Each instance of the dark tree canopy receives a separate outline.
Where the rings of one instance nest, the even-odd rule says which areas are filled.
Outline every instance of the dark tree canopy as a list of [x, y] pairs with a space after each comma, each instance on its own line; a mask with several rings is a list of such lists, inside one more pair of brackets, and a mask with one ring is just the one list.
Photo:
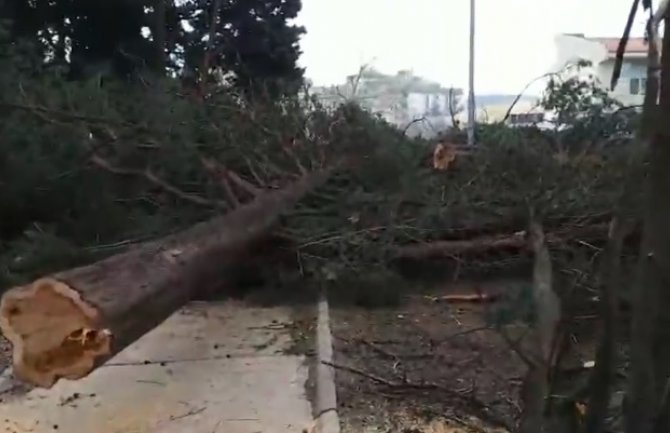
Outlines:
[[296, 92], [302, 82], [303, 72], [296, 64], [300, 53], [298, 42], [303, 29], [291, 23], [301, 9], [301, 0], [191, 0], [175, 2], [171, 0], [33, 0], [5, 0], [0, 12], [10, 23], [10, 30], [13, 40], [24, 39], [37, 42], [47, 65], [65, 66], [69, 79], [81, 79], [101, 74], [127, 78], [139, 72], [152, 72], [159, 75], [187, 76], [199, 82], [210, 81], [222, 74], [231, 77], [230, 83], [246, 92], [266, 91], [271, 95]]
[[[234, 73], [234, 84], [241, 88], [255, 90], [265, 90], [274, 95], [284, 88], [294, 92], [302, 80], [303, 71], [295, 65], [299, 55], [298, 40], [304, 29], [286, 22], [296, 17], [301, 7], [301, 0], [194, 0], [183, 5], [184, 18], [194, 30], [190, 32], [182, 31], [182, 43], [186, 65], [197, 76], [202, 75], [202, 66], [208, 64], [210, 68], [219, 67], [222, 71]], [[205, 54], [208, 49], [212, 12], [218, 8], [218, 24], [214, 29], [210, 57], [205, 64]]]

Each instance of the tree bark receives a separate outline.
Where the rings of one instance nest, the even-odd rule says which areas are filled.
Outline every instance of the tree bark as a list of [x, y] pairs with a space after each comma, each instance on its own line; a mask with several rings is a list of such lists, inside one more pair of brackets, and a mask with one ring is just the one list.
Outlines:
[[41, 387], [50, 387], [61, 378], [78, 379], [86, 376], [97, 367], [163, 321], [195, 295], [225, 285], [227, 276], [265, 240], [284, 212], [288, 210], [307, 193], [327, 179], [329, 170], [309, 175], [280, 191], [268, 193], [229, 213], [160, 240], [145, 243], [128, 251], [90, 265], [61, 272], [40, 279], [28, 285], [12, 288], [4, 294], [0, 303], [0, 329], [13, 345], [14, 372], [20, 379]]
[[[649, 170], [644, 229], [633, 308], [633, 322], [631, 336], [631, 362], [625, 408], [625, 426], [628, 433], [652, 433], [665, 432], [669, 430], [668, 383], [670, 379], [670, 272], [670, 196], [670, 134], [668, 121], [670, 117], [670, 31], [666, 30], [663, 37], [661, 62], [660, 95], [658, 106], [648, 86], [643, 115], [642, 138], [649, 143]], [[652, 81], [656, 81], [657, 71], [652, 71]], [[668, 22], [668, 10], [664, 18]]]
[[152, 32], [154, 51], [152, 66], [153, 70], [160, 76], [165, 75], [166, 57], [166, 44], [167, 22], [166, 18], [167, 10], [166, 0], [155, 0], [153, 4], [154, 10], [152, 24]]
[[[526, 232], [521, 231], [517, 233], [483, 236], [465, 240], [438, 240], [430, 242], [405, 245], [396, 248], [396, 258], [417, 260], [447, 258], [462, 254], [482, 254], [494, 251], [516, 251], [529, 250]], [[592, 242], [607, 240], [608, 224], [594, 224], [586, 226], [579, 226], [546, 235], [546, 242], [550, 245], [555, 245], [572, 241], [579, 240]]]
[[461, 254], [480, 254], [492, 251], [509, 249], [514, 250], [524, 250], [528, 249], [527, 241], [523, 232], [516, 234], [509, 234], [494, 236], [488, 236], [465, 240], [442, 240], [430, 242], [405, 245], [396, 249], [396, 258], [420, 260], [425, 259], [447, 258]]
[[551, 393], [550, 373], [554, 367], [557, 356], [556, 349], [560, 333], [559, 326], [561, 319], [561, 301], [554, 291], [553, 284], [553, 266], [541, 223], [532, 217], [529, 228], [529, 244], [534, 254], [533, 279], [533, 301], [537, 319], [536, 327], [531, 335], [532, 347], [527, 357], [528, 369], [522, 385], [521, 394], [523, 410], [518, 429], [518, 433], [562, 433], [568, 431], [564, 426], [570, 424], [567, 411], [559, 409], [562, 405], [554, 403]]
[[610, 226], [609, 241], [604, 250], [603, 268], [601, 286], [600, 318], [601, 322], [600, 336], [595, 359], [595, 366], [590, 381], [589, 402], [586, 416], [585, 431], [589, 433], [601, 433], [605, 431], [606, 423], [617, 364], [616, 337], [619, 318], [619, 311], [622, 280], [621, 271], [621, 257], [624, 242], [631, 225], [621, 217], [614, 217]]
[[219, 20], [219, 15], [221, 7], [221, 0], [213, 0], [211, 5], [210, 24], [208, 35], [208, 39], [203, 58], [202, 69], [200, 78], [201, 80], [202, 91], [206, 88], [206, 81], [208, 76], [214, 49], [217, 28], [217, 24]]

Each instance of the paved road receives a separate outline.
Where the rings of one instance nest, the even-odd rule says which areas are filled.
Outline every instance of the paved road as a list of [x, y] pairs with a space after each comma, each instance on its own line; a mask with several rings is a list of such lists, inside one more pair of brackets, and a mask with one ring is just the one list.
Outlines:
[[60, 381], [52, 390], [34, 390], [24, 396], [0, 403], [0, 431], [10, 433], [52, 433], [56, 431], [70, 433], [297, 433], [310, 424], [312, 411], [303, 388], [309, 372], [302, 356], [286, 356], [283, 351], [291, 342], [288, 330], [282, 325], [290, 321], [289, 311], [281, 308], [262, 309], [250, 308], [238, 303], [194, 303], [184, 308], [88, 377], [80, 381]]

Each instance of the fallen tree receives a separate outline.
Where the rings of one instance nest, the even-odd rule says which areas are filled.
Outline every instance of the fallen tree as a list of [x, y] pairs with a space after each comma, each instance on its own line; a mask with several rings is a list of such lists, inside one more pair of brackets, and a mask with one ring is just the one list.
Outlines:
[[[438, 240], [429, 242], [409, 244], [397, 247], [395, 251], [396, 258], [403, 259], [415, 259], [413, 260], [448, 258], [464, 254], [476, 255], [494, 251], [523, 251], [530, 250], [526, 232], [521, 231], [514, 233], [474, 237], [470, 239], [452, 240]], [[558, 228], [552, 233], [547, 233], [546, 242], [551, 246], [559, 246], [571, 242], [596, 242], [600, 243], [606, 241], [608, 230], [607, 224], [598, 223], [580, 226], [563, 228]]]
[[0, 305], [0, 329], [13, 345], [13, 366], [17, 377], [36, 386], [51, 387], [62, 377], [73, 380], [85, 377], [100, 365], [160, 323], [198, 293], [226, 285], [226, 277], [236, 265], [241, 263], [266, 239], [284, 212], [291, 208], [307, 193], [328, 179], [330, 169], [303, 176], [300, 180], [278, 191], [265, 193], [252, 202], [223, 215], [162, 239], [141, 244], [125, 252], [90, 265], [64, 271], [37, 280], [30, 284], [9, 289], [3, 296]]

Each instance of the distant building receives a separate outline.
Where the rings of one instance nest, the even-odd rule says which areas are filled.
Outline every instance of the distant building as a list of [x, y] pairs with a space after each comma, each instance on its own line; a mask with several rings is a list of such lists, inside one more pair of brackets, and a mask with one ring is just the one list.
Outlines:
[[[536, 96], [522, 96], [516, 101], [517, 95], [507, 94], [484, 94], [475, 96], [476, 112], [476, 121], [479, 123], [494, 123], [503, 122], [510, 126], [527, 126], [550, 127], [553, 125], [549, 121], [551, 116], [540, 107]], [[463, 126], [467, 124], [467, 113], [460, 113], [458, 119]]]
[[557, 58], [556, 71], [566, 65], [576, 63], [580, 60], [588, 60], [593, 66], [583, 72], [587, 74], [593, 74], [602, 87], [608, 91], [612, 97], [618, 100], [626, 106], [641, 105], [643, 102], [646, 84], [647, 62], [647, 44], [645, 38], [629, 38], [623, 58], [621, 73], [616, 88], [610, 90], [610, 85], [619, 41], [618, 37], [587, 37], [582, 34], [558, 34], [555, 39], [557, 51]]
[[347, 76], [345, 84], [338, 86], [312, 88], [312, 92], [326, 105], [336, 106], [347, 100], [357, 102], [366, 109], [381, 116], [387, 121], [406, 131], [408, 135], [432, 137], [451, 126], [453, 118], [463, 108], [458, 104], [463, 94], [462, 89], [446, 88], [437, 83], [413, 75], [411, 71], [400, 71], [394, 75], [387, 75], [373, 69], [367, 69], [356, 75]]

